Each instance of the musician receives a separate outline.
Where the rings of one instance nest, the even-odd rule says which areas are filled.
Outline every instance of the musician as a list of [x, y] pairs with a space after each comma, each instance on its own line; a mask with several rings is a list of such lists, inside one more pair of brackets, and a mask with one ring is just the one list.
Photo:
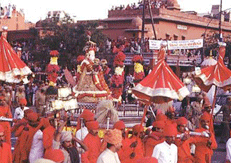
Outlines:
[[[195, 144], [196, 148], [195, 153], [195, 162], [198, 163], [211, 163], [211, 158], [213, 154], [213, 150], [217, 148], [217, 144], [215, 138], [215, 136], [213, 132], [210, 132], [210, 136], [209, 138], [205, 137], [203, 137], [199, 136], [195, 137]], [[197, 132], [209, 132], [208, 129], [209, 127], [211, 117], [209, 113], [205, 112], [204, 112], [200, 119], [200, 127], [194, 131]]]
[[131, 141], [127, 136], [126, 132], [125, 131], [125, 126], [124, 122], [120, 120], [121, 121], [117, 121], [114, 125], [113, 128], [116, 129], [121, 130], [122, 132], [122, 148], [117, 152], [120, 160], [121, 162], [122, 163], [127, 163], [127, 162], [129, 163], [130, 159], [130, 155], [132, 152], [132, 148], [130, 147], [131, 143]]
[[164, 132], [165, 140], [164, 142], [157, 145], [155, 147], [153, 151], [152, 157], [155, 157], [158, 161], [158, 163], [177, 163], [178, 157], [177, 159], [178, 155], [177, 146], [173, 143], [175, 142], [175, 138], [177, 135], [177, 130], [175, 125], [174, 124], [170, 124], [166, 126], [165, 125]]
[[156, 121], [152, 123], [153, 128], [152, 126], [152, 131], [144, 142], [145, 156], [147, 157], [151, 157], [153, 152], [153, 150], [156, 145], [161, 143], [164, 142], [163, 131], [165, 124], [165, 122], [163, 121]]
[[[62, 163], [78, 163], [80, 162], [79, 157], [79, 153], [81, 153], [87, 151], [87, 147], [86, 146], [83, 142], [78, 139], [74, 137], [70, 131], [63, 131], [64, 126], [66, 125], [66, 120], [65, 122], [61, 124], [59, 128], [57, 130], [54, 137], [53, 148], [56, 149], [61, 149], [64, 155], [64, 162]], [[77, 147], [76, 148], [72, 142], [73, 141], [80, 144], [81, 148]]]
[[[5, 101], [5, 97], [4, 96], [0, 96], [0, 117], [2, 116], [8, 118], [12, 118], [12, 115], [9, 107], [6, 103]], [[1, 124], [4, 129], [5, 139], [6, 143], [10, 144], [11, 146], [11, 130], [10, 123], [8, 122], [2, 122], [4, 121], [0, 122], [0, 126]]]
[[193, 163], [194, 161], [194, 157], [191, 155], [190, 150], [190, 145], [193, 143], [195, 143], [195, 141], [193, 137], [190, 137], [189, 132], [187, 130], [187, 125], [188, 121], [185, 117], [181, 117], [177, 119], [177, 125], [178, 135], [182, 135], [182, 136], [176, 139], [175, 144], [177, 145], [178, 149], [178, 163]]
[[86, 125], [88, 129], [89, 132], [87, 136], [85, 137], [84, 142], [88, 148], [88, 151], [82, 154], [81, 157], [82, 163], [96, 163], [98, 156], [99, 158], [100, 153], [101, 141], [98, 135], [99, 123], [96, 121], [89, 121], [91, 122], [87, 122]]
[[143, 126], [142, 126], [139, 124], [136, 125], [132, 127], [133, 131], [132, 136], [130, 139], [131, 143], [130, 147], [131, 147], [133, 152], [130, 155], [130, 162], [135, 162], [139, 159], [144, 157], [144, 148], [141, 137], [142, 137], [142, 134], [144, 130]]

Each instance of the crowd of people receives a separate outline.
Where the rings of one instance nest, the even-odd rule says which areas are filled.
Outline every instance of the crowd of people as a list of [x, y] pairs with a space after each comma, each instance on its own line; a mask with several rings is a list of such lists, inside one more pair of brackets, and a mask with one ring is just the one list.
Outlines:
[[[37, 163], [53, 162], [60, 163], [76, 163], [80, 162], [85, 163], [115, 163], [124, 162], [135, 163], [152, 162], [167, 163], [171, 162], [178, 163], [194, 162], [201, 163], [211, 163], [211, 158], [213, 154], [213, 150], [217, 148], [217, 145], [211, 117], [211, 105], [208, 101], [205, 95], [199, 96], [197, 101], [192, 104], [192, 112], [197, 112], [192, 118], [188, 112], [189, 117], [185, 116], [176, 118], [174, 108], [171, 106], [165, 114], [159, 109], [156, 110], [156, 115], [154, 121], [150, 124], [143, 127], [143, 123], [135, 125], [131, 128], [126, 128], [124, 122], [120, 120], [114, 123], [112, 129], [100, 129], [98, 121], [95, 120], [95, 114], [91, 111], [85, 108], [79, 116], [76, 133], [63, 129], [67, 124], [67, 116], [57, 122], [57, 119], [52, 115], [44, 117], [39, 110], [35, 111], [27, 106], [27, 101], [24, 96], [18, 96], [18, 107], [14, 110], [14, 116], [12, 116], [10, 106], [7, 102], [7, 96], [1, 93], [0, 100], [0, 115], [6, 118], [13, 118], [13, 123], [5, 121], [0, 121], [0, 158], [2, 163], [9, 163], [13, 162], [18, 163], [24, 162]], [[230, 118], [230, 112], [229, 108], [231, 103], [230, 95], [227, 99], [227, 104], [221, 108], [224, 115], [224, 123], [229, 122]], [[227, 141], [227, 161], [230, 161], [230, 143], [229, 132], [223, 140]], [[17, 139], [14, 149], [13, 154], [11, 154], [11, 138], [12, 132]], [[99, 137], [98, 131], [103, 130], [104, 135]], [[229, 127], [224, 127], [225, 132], [229, 131]]]

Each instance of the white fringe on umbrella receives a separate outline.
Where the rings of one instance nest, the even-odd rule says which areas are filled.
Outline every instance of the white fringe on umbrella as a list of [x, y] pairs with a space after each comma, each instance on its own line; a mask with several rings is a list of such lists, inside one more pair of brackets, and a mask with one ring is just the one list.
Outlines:
[[113, 123], [117, 122], [119, 120], [118, 116], [118, 112], [117, 111], [114, 107], [113, 102], [110, 100], [103, 100], [99, 102], [96, 109], [96, 113], [95, 117], [98, 122], [102, 124], [106, 124], [107, 123], [107, 119], [108, 117], [110, 118], [110, 122]]

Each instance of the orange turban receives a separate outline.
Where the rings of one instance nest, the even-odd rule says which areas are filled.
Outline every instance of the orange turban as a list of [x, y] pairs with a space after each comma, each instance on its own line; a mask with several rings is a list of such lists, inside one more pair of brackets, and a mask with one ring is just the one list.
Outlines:
[[125, 129], [125, 126], [124, 122], [120, 120], [121, 121], [117, 121], [114, 125], [114, 129], [122, 130]]
[[138, 124], [134, 126], [133, 127], [133, 131], [138, 133], [144, 131], [144, 127], [142, 125]]
[[188, 121], [185, 117], [181, 117], [179, 118], [178, 118], [176, 122], [177, 122], [177, 125], [184, 125], [188, 123]]
[[209, 113], [205, 112], [204, 112], [200, 119], [201, 120], [203, 120], [210, 121], [210, 117], [211, 118]]
[[37, 121], [39, 117], [37, 113], [32, 112], [32, 113], [27, 114], [27, 118], [29, 121], [33, 121], [33, 122]]
[[51, 150], [47, 150], [44, 155], [44, 158], [47, 159], [51, 160], [55, 162], [60, 162], [64, 161], [64, 155], [62, 151], [63, 150], [57, 149], [49, 149]]
[[4, 96], [0, 96], [1, 101], [2, 100], [6, 98]]
[[2, 125], [0, 125], [0, 132], [4, 132], [4, 129]]
[[23, 105], [27, 105], [27, 100], [25, 98], [21, 98], [19, 101], [19, 104]]
[[48, 118], [42, 118], [40, 121], [40, 122], [44, 127], [45, 128], [51, 125], [50, 124], [50, 123]]
[[157, 121], [153, 122], [152, 126], [155, 127], [160, 128], [164, 128], [165, 124], [164, 121]]
[[104, 138], [105, 142], [115, 145], [121, 143], [122, 143], [122, 134], [121, 130], [115, 129], [111, 130], [106, 131], [106, 132], [104, 136]]
[[86, 128], [87, 126], [88, 130], [97, 130], [99, 128], [99, 124], [98, 121], [90, 121], [86, 123]]
[[172, 124], [170, 124], [166, 126], [165, 127], [163, 132], [164, 136], [176, 136], [177, 134], [177, 130], [176, 125]]
[[139, 159], [138, 158], [137, 163], [158, 163], [158, 160], [156, 158], [152, 157], [144, 157]]
[[167, 121], [167, 116], [163, 114], [158, 114], [156, 117], [156, 121]]
[[90, 111], [91, 110], [86, 109], [85, 108], [80, 116], [80, 118], [82, 118], [86, 121], [94, 121], [94, 118], [95, 114]]

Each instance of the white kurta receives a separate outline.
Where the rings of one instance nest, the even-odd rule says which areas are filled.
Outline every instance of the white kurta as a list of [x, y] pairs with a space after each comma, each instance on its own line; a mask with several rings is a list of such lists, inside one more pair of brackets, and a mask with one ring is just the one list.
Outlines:
[[178, 155], [177, 150], [177, 146], [174, 144], [169, 145], [169, 144], [164, 141], [164, 142], [157, 145], [155, 147], [153, 151], [152, 157], [155, 157], [158, 161], [158, 163], [177, 163], [177, 159]]
[[15, 119], [22, 119], [24, 116], [24, 111], [30, 108], [26, 107], [25, 106], [23, 111], [21, 108], [21, 107], [19, 107], [15, 109], [14, 118]]
[[85, 127], [83, 127], [76, 132], [76, 138], [77, 138], [82, 141], [83, 141], [87, 134], [89, 133], [87, 127], [83, 126]]
[[30, 152], [29, 155], [29, 159], [30, 163], [33, 163], [38, 159], [43, 157], [44, 150], [43, 143], [43, 132], [40, 130], [38, 130], [33, 137], [33, 139]]
[[229, 138], [226, 144], [226, 160], [230, 161], [231, 163], [231, 138]]
[[120, 162], [117, 152], [115, 152], [115, 153], [111, 151], [111, 150], [107, 148], [107, 149], [103, 151], [100, 155], [97, 160], [97, 163], [120, 163]]

